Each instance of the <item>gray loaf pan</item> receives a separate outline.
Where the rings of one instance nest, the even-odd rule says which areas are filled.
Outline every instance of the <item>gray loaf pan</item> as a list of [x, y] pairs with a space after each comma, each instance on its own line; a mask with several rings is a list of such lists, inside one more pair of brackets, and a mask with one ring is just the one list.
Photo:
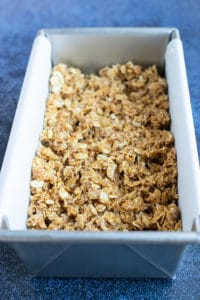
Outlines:
[[[77, 28], [75, 29], [46, 29], [40, 30], [34, 41], [10, 137], [1, 171], [0, 184], [0, 241], [8, 242], [16, 251], [31, 273], [38, 276], [97, 277], [110, 277], [139, 278], [143, 277], [160, 278], [174, 278], [178, 262], [185, 247], [192, 243], [199, 243], [200, 239], [199, 232], [200, 199], [199, 182], [199, 164], [186, 74], [183, 50], [178, 30], [173, 28]], [[171, 120], [171, 129], [175, 137], [175, 145], [177, 153], [179, 205], [184, 229], [180, 232], [135, 231], [131, 232], [75, 232], [44, 230], [27, 230], [26, 225], [27, 212], [29, 201], [29, 186], [32, 160], [39, 143], [39, 134], [43, 126], [45, 104], [48, 94], [48, 80], [53, 65], [61, 62], [80, 67], [85, 73], [94, 72], [101, 67], [118, 63], [123, 63], [130, 60], [144, 66], [155, 64], [159, 67], [161, 74], [165, 74], [168, 84]]]

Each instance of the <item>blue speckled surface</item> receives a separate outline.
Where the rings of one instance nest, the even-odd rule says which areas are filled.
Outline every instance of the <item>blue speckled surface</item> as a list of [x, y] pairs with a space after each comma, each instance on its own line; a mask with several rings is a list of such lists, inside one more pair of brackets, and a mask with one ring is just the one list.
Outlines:
[[[0, 165], [2, 161], [19, 95], [33, 39], [38, 29], [45, 27], [127, 26], [174, 26], [180, 29], [181, 35], [184, 45], [185, 56], [188, 75], [198, 148], [200, 154], [200, 122], [198, 117], [200, 113], [200, 103], [199, 99], [200, 91], [200, 77], [199, 73], [200, 59], [200, 1], [196, 0], [147, 0], [143, 1], [93, 0], [54, 1], [42, 0], [0, 0], [0, 142]], [[200, 299], [200, 246], [190, 246], [185, 253], [179, 267], [176, 280], [172, 282], [167, 280], [132, 280], [104, 279], [100, 280], [84, 279], [58, 279], [34, 278], [28, 274], [13, 251], [6, 244], [0, 244], [0, 299], [134, 299]]]

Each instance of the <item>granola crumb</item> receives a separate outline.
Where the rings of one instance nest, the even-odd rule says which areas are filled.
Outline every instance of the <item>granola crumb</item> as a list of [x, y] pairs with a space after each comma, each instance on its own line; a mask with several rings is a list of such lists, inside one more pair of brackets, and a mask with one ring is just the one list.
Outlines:
[[170, 125], [169, 104], [167, 93], [167, 85], [165, 79], [159, 76], [156, 66], [152, 66], [145, 69], [129, 62], [123, 65], [119, 64], [101, 69], [98, 74], [84, 75], [79, 69], [60, 64], [53, 68], [49, 83], [50, 87], [50, 93], [46, 105], [44, 127], [40, 136], [41, 145], [38, 149], [32, 164], [32, 176], [30, 184], [31, 195], [28, 211], [27, 228], [34, 229], [109, 231], [157, 230], [164, 231], [181, 230], [182, 226], [178, 206], [177, 181], [177, 167], [173, 136], [169, 129]]

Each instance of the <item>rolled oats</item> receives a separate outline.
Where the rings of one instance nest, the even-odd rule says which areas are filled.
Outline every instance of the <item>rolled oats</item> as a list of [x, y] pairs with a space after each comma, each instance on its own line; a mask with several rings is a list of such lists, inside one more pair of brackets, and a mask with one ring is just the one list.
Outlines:
[[28, 228], [41, 229], [106, 231], [113, 230], [181, 230], [180, 212], [178, 208], [176, 155], [173, 136], [169, 130], [170, 122], [168, 97], [166, 93], [167, 85], [165, 79], [160, 77], [155, 66], [144, 69], [129, 62], [123, 65], [115, 65], [110, 68], [106, 67], [100, 70], [98, 75], [83, 75], [79, 69], [60, 64], [54, 67], [50, 79], [50, 94], [47, 100], [44, 124], [40, 137], [41, 145], [38, 149], [32, 164], [32, 176], [30, 184], [31, 193], [27, 223]]

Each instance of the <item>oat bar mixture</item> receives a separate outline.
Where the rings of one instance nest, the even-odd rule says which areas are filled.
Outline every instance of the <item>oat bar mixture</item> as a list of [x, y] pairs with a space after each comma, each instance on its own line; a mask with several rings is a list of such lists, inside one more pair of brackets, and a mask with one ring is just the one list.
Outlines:
[[155, 66], [144, 69], [129, 62], [123, 65], [115, 65], [110, 68], [106, 67], [100, 70], [98, 75], [84, 75], [79, 69], [60, 64], [54, 67], [50, 79], [50, 94], [47, 100], [43, 130], [40, 137], [41, 144], [37, 151], [32, 163], [31, 193], [27, 224], [28, 228], [37, 229], [53, 229], [98, 231], [121, 230], [181, 230], [180, 214], [177, 205], [177, 174], [176, 155], [173, 136], [169, 130], [170, 120], [168, 109], [169, 104], [166, 91], [167, 87], [165, 79], [161, 78]]

